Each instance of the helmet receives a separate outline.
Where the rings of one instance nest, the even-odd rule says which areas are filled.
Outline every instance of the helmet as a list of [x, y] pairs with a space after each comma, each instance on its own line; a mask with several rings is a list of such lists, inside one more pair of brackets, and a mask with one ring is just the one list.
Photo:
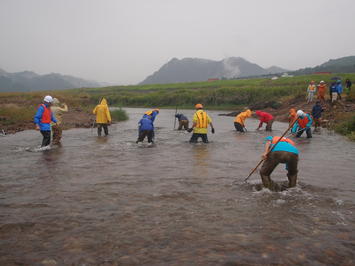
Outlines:
[[304, 112], [302, 110], [298, 110], [297, 112], [297, 116], [301, 117], [304, 116]]
[[203, 105], [198, 103], [198, 104], [195, 105], [195, 109], [202, 109], [203, 107]]
[[323, 80], [319, 82], [321, 83], [326, 83], [323, 81]]
[[48, 96], [45, 96], [43, 101], [48, 103], [52, 103], [53, 102], [53, 98], [51, 96], [47, 95]]

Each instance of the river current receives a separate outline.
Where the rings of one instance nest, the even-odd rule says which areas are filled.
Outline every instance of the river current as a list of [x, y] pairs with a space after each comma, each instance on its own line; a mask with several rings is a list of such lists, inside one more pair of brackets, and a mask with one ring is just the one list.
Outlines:
[[[156, 120], [155, 146], [137, 146], [137, 123], [145, 110], [141, 109], [127, 108], [130, 120], [109, 126], [110, 136], [98, 138], [93, 129], [72, 129], [63, 132], [62, 146], [39, 152], [32, 149], [41, 143], [41, 133], [31, 130], [0, 138], [0, 265], [355, 265], [355, 144], [338, 135], [325, 130], [311, 139], [302, 138], [295, 140], [300, 153], [298, 187], [281, 192], [271, 192], [265, 189], [257, 190], [261, 182], [259, 174], [254, 174], [246, 184], [244, 179], [258, 162], [263, 149], [263, 137], [270, 135], [264, 131], [256, 132], [257, 120], [247, 119], [248, 134], [235, 133], [232, 117], [217, 116], [220, 112], [210, 111], [217, 134], [209, 134], [210, 144], [188, 144], [190, 133], [173, 131], [175, 110], [161, 110]], [[273, 180], [280, 182], [288, 179], [283, 165], [279, 165], [272, 175]], [[281, 135], [288, 126], [284, 123], [275, 122], [273, 135]], [[191, 118], [194, 111], [185, 109], [184, 114]]]

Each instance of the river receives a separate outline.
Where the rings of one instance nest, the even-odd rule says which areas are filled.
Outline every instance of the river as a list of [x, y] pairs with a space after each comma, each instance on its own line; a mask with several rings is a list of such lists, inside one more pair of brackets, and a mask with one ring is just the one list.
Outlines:
[[[255, 173], [247, 184], [242, 181], [257, 163], [263, 150], [263, 137], [268, 135], [265, 131], [255, 132], [257, 121], [253, 119], [247, 120], [248, 134], [235, 133], [232, 117], [219, 116], [217, 111], [209, 111], [216, 129], [216, 135], [209, 134], [210, 144], [189, 145], [190, 133], [174, 131], [174, 110], [162, 110], [156, 120], [156, 145], [149, 147], [136, 145], [137, 123], [145, 110], [127, 108], [130, 120], [113, 125], [109, 128], [111, 136], [98, 138], [91, 129], [72, 129], [63, 132], [62, 146], [41, 152], [28, 152], [25, 148], [38, 146], [42, 140], [38, 131], [30, 130], [0, 138], [0, 265], [355, 265], [355, 144], [338, 135], [324, 131], [309, 141], [304, 136], [296, 141], [300, 154], [298, 186], [287, 191], [277, 192], [256, 189], [261, 182], [259, 174]], [[287, 180], [284, 166], [279, 165], [271, 177], [278, 182]], [[280, 135], [288, 126], [284, 123], [275, 122], [273, 135]], [[193, 110], [185, 110], [184, 114], [192, 118]]]

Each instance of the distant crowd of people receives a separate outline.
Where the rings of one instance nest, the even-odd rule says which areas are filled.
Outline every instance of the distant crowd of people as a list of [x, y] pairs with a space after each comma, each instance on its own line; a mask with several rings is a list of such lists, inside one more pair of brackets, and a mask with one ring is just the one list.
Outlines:
[[[307, 88], [307, 103], [311, 103], [317, 94], [317, 98], [322, 104], [325, 103], [325, 96], [328, 89], [327, 84], [322, 80], [317, 86], [314, 81], [311, 81]], [[343, 87], [341, 79], [337, 78], [334, 78], [335, 82], [334, 80], [330, 85], [329, 90], [329, 98], [331, 103], [334, 104], [338, 99], [340, 100], [342, 99]], [[351, 89], [352, 83], [350, 79], [346, 79], [345, 84], [347, 91], [348, 95], [350, 93]]]

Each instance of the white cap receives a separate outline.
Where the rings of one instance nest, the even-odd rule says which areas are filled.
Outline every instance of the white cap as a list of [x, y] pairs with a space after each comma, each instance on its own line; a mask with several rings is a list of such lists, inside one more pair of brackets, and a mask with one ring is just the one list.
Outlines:
[[53, 98], [51, 96], [47, 95], [48, 96], [45, 96], [43, 101], [48, 103], [52, 103], [53, 102]]
[[305, 115], [303, 111], [302, 110], [298, 110], [297, 112], [297, 116], [301, 117], [300, 116], [302, 117], [303, 116]]
[[320, 83], [324, 83], [323, 79], [321, 82], [320, 80]]

